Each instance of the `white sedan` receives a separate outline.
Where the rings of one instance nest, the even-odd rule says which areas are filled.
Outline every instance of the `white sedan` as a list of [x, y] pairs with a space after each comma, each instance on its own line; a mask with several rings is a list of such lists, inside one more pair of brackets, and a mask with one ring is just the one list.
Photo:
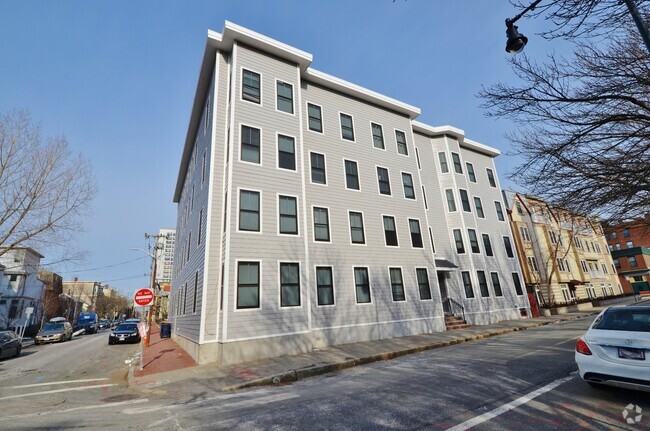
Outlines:
[[607, 385], [646, 391], [650, 391], [650, 307], [636, 306], [615, 306], [607, 309], [600, 313], [586, 333], [579, 338], [576, 344], [575, 358], [581, 378], [591, 385], [596, 387]]

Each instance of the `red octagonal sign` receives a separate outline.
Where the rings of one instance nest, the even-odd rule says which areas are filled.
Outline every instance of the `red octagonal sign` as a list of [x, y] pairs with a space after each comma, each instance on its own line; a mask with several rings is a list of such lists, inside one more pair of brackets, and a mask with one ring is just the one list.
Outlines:
[[154, 294], [152, 290], [147, 288], [143, 288], [138, 290], [135, 294], [134, 299], [135, 304], [139, 306], [147, 306], [153, 303], [154, 299]]

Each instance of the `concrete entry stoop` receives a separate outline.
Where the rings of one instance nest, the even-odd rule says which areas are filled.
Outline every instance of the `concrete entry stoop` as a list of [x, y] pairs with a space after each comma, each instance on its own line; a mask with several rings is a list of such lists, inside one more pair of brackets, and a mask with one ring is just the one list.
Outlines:
[[465, 320], [457, 316], [450, 314], [445, 314], [445, 323], [447, 331], [470, 328], [470, 326]]

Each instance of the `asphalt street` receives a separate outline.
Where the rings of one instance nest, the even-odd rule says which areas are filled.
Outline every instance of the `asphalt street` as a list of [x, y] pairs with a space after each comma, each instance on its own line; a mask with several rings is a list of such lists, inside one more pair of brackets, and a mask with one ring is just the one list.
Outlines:
[[[14, 403], [10, 412], [3, 408], [0, 417], [0, 429], [90, 429], [219, 430], [466, 430], [571, 430], [650, 429], [650, 397], [644, 393], [615, 389], [594, 389], [579, 379], [573, 359], [575, 339], [584, 331], [592, 319], [581, 319], [434, 350], [358, 367], [290, 384], [217, 394], [195, 381], [191, 396], [180, 398], [133, 393], [120, 384], [120, 374], [125, 371], [123, 360], [135, 351], [135, 346], [106, 346], [106, 335], [83, 337], [74, 348], [74, 356], [86, 353], [96, 373], [74, 363], [67, 375], [62, 366], [56, 379], [107, 378], [106, 382], [74, 383], [64, 386], [98, 385], [85, 390], [7, 399], [7, 394], [34, 391], [38, 388], [11, 389], [6, 386], [37, 381], [37, 375], [50, 382], [50, 375], [26, 371], [37, 362], [19, 364], [37, 353], [19, 359], [0, 362], [0, 399], [0, 403]], [[638, 423], [628, 424], [622, 414], [630, 403], [644, 411]], [[67, 397], [67, 401], [48, 405], [60, 397]], [[49, 349], [66, 348], [62, 345], [43, 346]], [[114, 382], [115, 386], [99, 387]]]

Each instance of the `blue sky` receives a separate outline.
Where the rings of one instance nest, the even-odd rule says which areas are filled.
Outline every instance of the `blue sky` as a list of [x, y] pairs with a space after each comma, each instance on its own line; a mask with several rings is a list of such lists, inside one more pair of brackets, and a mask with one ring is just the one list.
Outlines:
[[[137, 288], [148, 286], [149, 258], [132, 248], [146, 248], [144, 233], [157, 233], [160, 227], [176, 227], [176, 207], [172, 199], [199, 68], [208, 29], [221, 32], [225, 19], [313, 54], [313, 68], [421, 108], [420, 121], [434, 126], [451, 125], [464, 130], [468, 138], [507, 152], [510, 148], [504, 134], [515, 129], [512, 123], [485, 118], [475, 95], [482, 86], [514, 78], [506, 61], [504, 19], [517, 14], [506, 0], [358, 0], [246, 1], [242, 0], [72, 1], [0, 0], [0, 111], [21, 108], [29, 109], [34, 120], [41, 122], [45, 135], [65, 135], [73, 150], [81, 153], [92, 162], [99, 189], [91, 214], [74, 247], [88, 250], [88, 260], [71, 266], [51, 268], [69, 280], [76, 276], [83, 280], [103, 281], [129, 295]], [[520, 30], [529, 37], [527, 55], [542, 59], [549, 51], [566, 49], [562, 43], [552, 43], [535, 36], [545, 26], [544, 20], [519, 20]], [[516, 187], [504, 177], [517, 161], [504, 154], [496, 160], [503, 186]]]

